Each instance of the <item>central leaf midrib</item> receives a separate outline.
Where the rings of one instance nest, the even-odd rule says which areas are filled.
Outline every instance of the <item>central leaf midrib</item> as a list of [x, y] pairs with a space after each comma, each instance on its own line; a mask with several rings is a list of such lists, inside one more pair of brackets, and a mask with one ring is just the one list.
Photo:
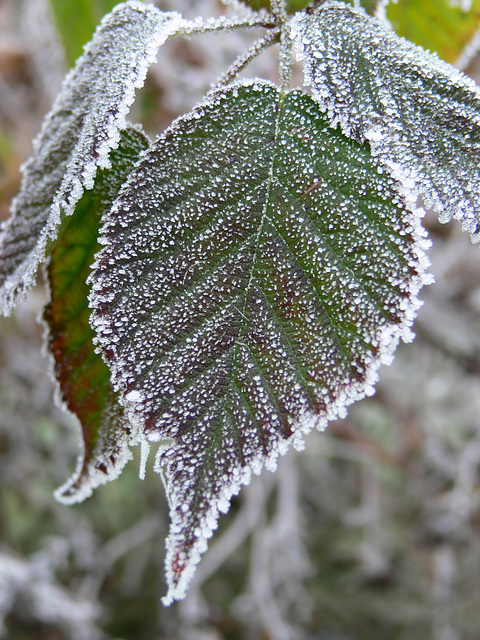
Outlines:
[[233, 434], [236, 446], [237, 452], [237, 456], [242, 467], [245, 466], [245, 458], [241, 444], [241, 440], [240, 440], [238, 435], [238, 431], [235, 426], [234, 417], [228, 405], [226, 392], [223, 397], [223, 410], [226, 416], [226, 424], [230, 426], [230, 430]]
[[[194, 537], [194, 530], [198, 523], [202, 520], [203, 514], [196, 509], [205, 483], [205, 474], [217, 440], [217, 433], [221, 430], [222, 416], [221, 414], [222, 410], [220, 406], [223, 400], [219, 398], [203, 412], [203, 416], [210, 410], [218, 415], [217, 419], [218, 423], [215, 428], [209, 443], [202, 462], [199, 466], [200, 472], [196, 474], [196, 480], [193, 489], [193, 497], [191, 504], [190, 511], [196, 515], [191, 520], [188, 529], [191, 533], [191, 537]], [[214, 406], [219, 404], [218, 411]]]
[[[264, 207], [262, 217], [259, 224], [256, 246], [252, 260], [251, 268], [249, 278], [245, 292], [244, 306], [241, 315], [241, 321], [236, 340], [235, 351], [230, 378], [230, 386], [236, 378], [238, 369], [239, 349], [240, 344], [245, 333], [245, 327], [247, 323], [247, 309], [251, 286], [254, 276], [254, 271], [257, 259], [261, 236], [267, 215], [268, 206], [274, 177], [274, 165], [277, 152], [277, 144], [279, 136], [279, 125], [281, 110], [285, 99], [284, 95], [279, 94], [278, 99], [275, 118], [274, 133], [274, 145], [271, 159], [268, 170], [268, 177], [266, 181], [267, 186], [266, 190]], [[234, 424], [235, 433], [237, 431]]]
[[[167, 401], [155, 410], [155, 415], [164, 414], [168, 411], [175, 401], [179, 401], [179, 396], [195, 386], [199, 379], [204, 375], [208, 374], [209, 370], [222, 361], [227, 361], [231, 351], [233, 351], [235, 345], [231, 345], [228, 349], [219, 354], [207, 365], [201, 370], [197, 372], [192, 376], [188, 378], [187, 382], [182, 387], [176, 391], [174, 396], [168, 397]], [[190, 424], [195, 421], [197, 423], [211, 407], [225, 395], [224, 391], [220, 390], [218, 394], [212, 397], [211, 401], [205, 404], [202, 411], [197, 415], [189, 417], [186, 427], [182, 427], [182, 430], [178, 437], [180, 437], [190, 429]], [[167, 432], [164, 437], [170, 437]]]
[[[182, 426], [178, 428], [178, 433], [176, 437], [181, 444], [181, 439], [192, 429], [192, 425], [197, 426], [198, 424], [211, 409], [217, 404], [223, 403], [225, 394], [224, 390], [220, 390], [218, 394], [212, 397], [211, 401], [205, 404], [201, 411], [198, 415], [190, 416], [186, 422]], [[233, 346], [222, 356], [226, 361], [230, 352], [233, 348]], [[205, 372], [203, 371], [195, 376], [196, 379]], [[166, 411], [172, 404], [170, 401], [167, 406]], [[186, 387], [189, 388], [194, 385], [190, 384]], [[214, 363], [208, 367], [208, 368], [212, 367]], [[166, 410], [162, 409], [162, 413]], [[169, 437], [168, 433], [165, 437]]]
[[[257, 432], [265, 457], [268, 453], [268, 445], [266, 441], [265, 436], [261, 429], [257, 419], [254, 414], [250, 405], [250, 403], [245, 395], [238, 382], [235, 378], [232, 378], [231, 385], [234, 386], [239, 396], [241, 401], [245, 407], [248, 413]], [[275, 405], [278, 407], [276, 400], [272, 394], [272, 397]]]

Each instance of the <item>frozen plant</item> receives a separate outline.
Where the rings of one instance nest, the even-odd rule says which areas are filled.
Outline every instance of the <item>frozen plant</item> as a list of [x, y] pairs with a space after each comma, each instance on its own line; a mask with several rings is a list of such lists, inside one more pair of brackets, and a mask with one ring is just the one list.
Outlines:
[[[272, 471], [290, 444], [301, 450], [307, 432], [345, 415], [348, 405], [374, 392], [378, 368], [390, 362], [399, 340], [411, 341], [420, 287], [430, 281], [419, 198], [444, 221], [456, 217], [475, 242], [480, 239], [480, 93], [474, 82], [451, 66], [398, 36], [380, 19], [342, 1], [290, 2], [271, 0], [271, 8], [244, 9], [234, 18], [186, 20], [182, 15], [130, 0], [106, 16], [84, 53], [66, 79], [25, 167], [22, 185], [0, 237], [0, 305], [6, 315], [33, 284], [39, 267], [45, 263], [50, 299], [43, 316], [61, 398], [83, 425], [84, 453], [73, 478], [56, 493], [65, 504], [85, 499], [97, 486], [117, 477], [131, 456], [130, 447], [141, 445], [143, 474], [151, 444], [156, 446], [154, 467], [164, 479], [172, 523], [166, 545], [167, 604], [184, 596], [197, 563], [232, 495], [265, 467]], [[264, 35], [232, 64], [204, 99], [151, 143], [140, 127], [125, 119], [159, 47], [169, 38], [251, 27], [264, 30]], [[261, 79], [238, 80], [237, 75], [266, 47], [279, 43], [279, 86]], [[303, 62], [306, 89], [291, 89], [292, 54]]]

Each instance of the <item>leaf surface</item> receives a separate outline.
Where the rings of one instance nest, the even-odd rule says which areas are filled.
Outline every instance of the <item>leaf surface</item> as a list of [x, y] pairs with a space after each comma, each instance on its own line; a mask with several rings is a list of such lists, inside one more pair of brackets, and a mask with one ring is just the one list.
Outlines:
[[117, 477], [131, 456], [128, 446], [132, 435], [122, 407], [110, 383], [110, 373], [100, 354], [95, 353], [93, 342], [94, 335], [89, 323], [88, 295], [90, 290], [87, 280], [97, 250], [101, 216], [109, 209], [140, 155], [148, 147], [148, 140], [138, 128], [129, 127], [122, 131], [119, 147], [111, 153], [112, 168], [99, 171], [93, 189], [85, 193], [66, 224], [50, 257], [47, 272], [51, 300], [45, 309], [43, 317], [48, 330], [47, 339], [48, 348], [53, 357], [55, 373], [63, 401], [78, 418], [81, 424], [84, 449], [75, 474], [56, 494], [57, 499], [67, 503], [77, 502], [90, 495], [93, 488]]
[[456, 62], [479, 29], [480, 25], [480, 0], [473, 0], [468, 10], [463, 10], [459, 2], [456, 7], [448, 0], [402, 0], [398, 2], [389, 2], [386, 10], [386, 14], [396, 33], [432, 52], [436, 52], [442, 59], [452, 63]]
[[34, 144], [33, 155], [25, 167], [20, 192], [13, 204], [11, 216], [0, 231], [0, 311], [9, 314], [18, 295], [27, 291], [33, 284], [39, 264], [44, 260], [56, 238], [62, 222], [67, 215], [71, 215], [84, 190], [92, 188], [97, 168], [107, 167], [110, 150], [116, 146], [129, 108], [134, 99], [135, 89], [143, 84], [148, 66], [155, 58], [158, 47], [185, 23], [177, 13], [161, 13], [152, 6], [133, 1], [118, 6], [102, 23], [94, 38], [72, 72], [67, 77], [62, 90], [45, 122], [41, 132]]
[[326, 111], [333, 126], [339, 124], [345, 134], [361, 142], [368, 140], [373, 153], [389, 171], [409, 189], [413, 188], [424, 197], [427, 205], [434, 208], [443, 223], [453, 217], [461, 221], [464, 229], [469, 231], [474, 242], [480, 240], [480, 202], [478, 185], [480, 181], [480, 91], [474, 82], [435, 56], [397, 36], [378, 20], [339, 2], [329, 1], [314, 15], [295, 15], [292, 26], [299, 56], [304, 60], [305, 78], [322, 110]]
[[277, 87], [259, 80], [216, 93], [209, 101], [178, 121], [152, 145], [111, 211], [101, 234], [104, 246], [97, 259], [91, 296], [92, 322], [131, 421], [148, 442], [160, 442], [155, 466], [164, 476], [172, 520], [166, 561], [169, 590], [164, 602], [182, 597], [201, 554], [231, 496], [265, 465], [271, 469], [290, 443], [301, 447], [303, 434], [344, 412], [347, 405], [372, 392], [379, 364], [389, 360], [400, 335], [409, 336], [423, 274], [420, 223], [396, 191], [396, 185], [371, 159], [367, 145], [360, 146], [329, 127], [314, 100], [299, 90], [282, 97]]

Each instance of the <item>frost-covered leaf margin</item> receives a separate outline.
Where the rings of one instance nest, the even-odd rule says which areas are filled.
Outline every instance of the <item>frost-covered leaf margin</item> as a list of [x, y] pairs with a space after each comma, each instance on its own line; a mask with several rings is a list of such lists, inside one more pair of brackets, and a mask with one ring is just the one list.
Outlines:
[[291, 26], [298, 57], [304, 61], [305, 81], [312, 89], [312, 94], [335, 126], [339, 124], [346, 135], [360, 141], [368, 140], [373, 153], [395, 178], [424, 197], [427, 205], [434, 208], [444, 223], [454, 216], [470, 234], [474, 242], [480, 241], [480, 90], [472, 80], [434, 55], [394, 34], [382, 22], [340, 2], [329, 0], [314, 14], [298, 14], [292, 19]]
[[[302, 447], [304, 433], [344, 413], [346, 406], [372, 392], [380, 363], [389, 362], [400, 337], [409, 339], [420, 286], [425, 282], [424, 236], [413, 204], [396, 192], [403, 188], [387, 177], [370, 157], [367, 145], [360, 146], [329, 127], [315, 102], [298, 90], [287, 95], [285, 109], [277, 87], [259, 80], [218, 91], [191, 113], [177, 120], [151, 147], [128, 181], [101, 231], [103, 247], [94, 266], [91, 300], [93, 325], [114, 384], [146, 450], [150, 443], [160, 442], [154, 467], [163, 475], [172, 518], [166, 562], [168, 590], [165, 605], [183, 597], [221, 511], [228, 509], [230, 497], [265, 465], [272, 470], [290, 444]], [[292, 234], [289, 251], [272, 229], [272, 225]], [[315, 305], [315, 286], [321, 289], [324, 303]], [[321, 234], [308, 218], [309, 206], [315, 215]], [[391, 228], [380, 221], [389, 213]]]
[[110, 381], [110, 372], [99, 354], [94, 351], [93, 332], [89, 324], [88, 296], [90, 288], [87, 282], [94, 256], [99, 248], [98, 236], [102, 215], [110, 208], [140, 155], [150, 144], [141, 127], [128, 125], [120, 134], [119, 146], [110, 153], [112, 167], [98, 171], [93, 189], [86, 192], [77, 204], [74, 213], [68, 218], [50, 255], [46, 269], [46, 280], [49, 291], [49, 302], [44, 309], [43, 318], [45, 325], [45, 346], [52, 360], [52, 369], [58, 385], [57, 401], [79, 418], [82, 434], [82, 450], [75, 473], [66, 483], [55, 492], [55, 498], [66, 504], [78, 503], [90, 495], [95, 487], [117, 478], [130, 458], [131, 430]]
[[4, 224], [0, 232], [0, 312], [9, 315], [18, 296], [23, 295], [33, 285], [38, 267], [44, 260], [57, 236], [64, 217], [71, 215], [84, 190], [92, 188], [97, 168], [109, 167], [109, 153], [118, 143], [120, 129], [125, 126], [125, 118], [135, 96], [135, 90], [143, 85], [149, 65], [155, 60], [158, 49], [168, 37], [180, 32], [188, 23], [177, 13], [163, 13], [152, 6], [132, 0], [119, 6], [103, 20], [94, 37], [75, 67], [66, 78], [63, 87], [35, 142], [32, 156], [25, 166], [20, 192], [13, 203], [11, 216]]

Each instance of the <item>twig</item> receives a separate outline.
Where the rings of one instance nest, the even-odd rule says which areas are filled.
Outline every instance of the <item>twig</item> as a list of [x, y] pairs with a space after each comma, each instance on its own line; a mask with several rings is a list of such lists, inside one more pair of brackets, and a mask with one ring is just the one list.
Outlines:
[[215, 90], [230, 83], [250, 62], [267, 48], [278, 42], [280, 38], [280, 29], [276, 29], [267, 33], [261, 38], [254, 42], [252, 46], [245, 52], [239, 56], [237, 58], [232, 64], [218, 79], [216, 83], [212, 86], [212, 90]]
[[279, 68], [280, 78], [280, 85], [283, 93], [287, 93], [290, 89], [292, 73], [292, 41], [288, 23], [284, 23], [282, 26], [280, 44]]
[[177, 35], [184, 36], [188, 36], [199, 35], [208, 33], [249, 28], [273, 28], [277, 26], [277, 21], [275, 17], [267, 14], [268, 15], [254, 16], [247, 18], [229, 18], [223, 17], [215, 19], [204, 20], [200, 19], [193, 21], [185, 21], [185, 26], [179, 30]]
[[281, 21], [285, 21], [287, 16], [286, 0], [271, 0], [271, 9], [273, 14], [278, 17]]

